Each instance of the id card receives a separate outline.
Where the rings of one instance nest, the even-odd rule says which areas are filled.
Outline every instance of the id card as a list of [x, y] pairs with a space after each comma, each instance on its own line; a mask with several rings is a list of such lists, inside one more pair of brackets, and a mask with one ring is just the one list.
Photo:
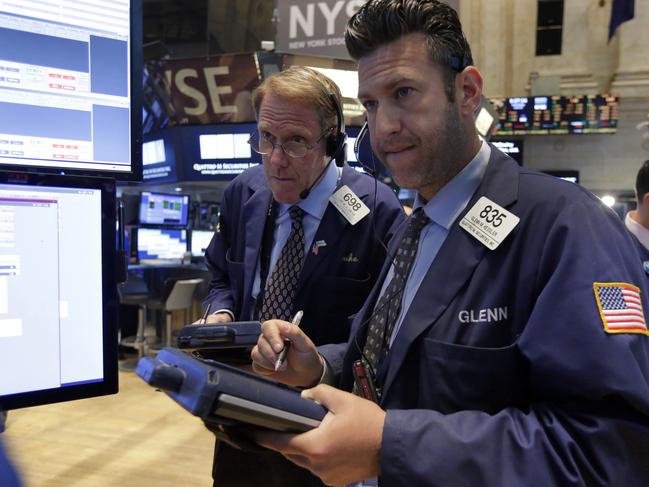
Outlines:
[[357, 223], [370, 213], [369, 209], [359, 197], [346, 185], [344, 185], [330, 197], [329, 201], [334, 205], [343, 216], [351, 225], [355, 225]]
[[460, 222], [461, 227], [491, 250], [496, 249], [516, 226], [519, 222], [520, 218], [487, 198], [483, 196], [478, 201], [469, 211]]

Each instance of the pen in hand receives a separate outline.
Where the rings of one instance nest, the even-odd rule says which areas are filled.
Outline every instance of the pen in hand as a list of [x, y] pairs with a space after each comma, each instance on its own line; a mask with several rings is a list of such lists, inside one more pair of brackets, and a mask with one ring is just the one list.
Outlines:
[[211, 307], [211, 303], [208, 303], [207, 307], [201, 320], [202, 325], [203, 324], [206, 324], [206, 320], [209, 315], [209, 314]]
[[[291, 344], [290, 340], [284, 340], [284, 347], [280, 353], [275, 363], [274, 370], [278, 371], [279, 369], [285, 361]], [[303, 314], [303, 310], [299, 310], [294, 316], [291, 323], [294, 325], [299, 327]]]

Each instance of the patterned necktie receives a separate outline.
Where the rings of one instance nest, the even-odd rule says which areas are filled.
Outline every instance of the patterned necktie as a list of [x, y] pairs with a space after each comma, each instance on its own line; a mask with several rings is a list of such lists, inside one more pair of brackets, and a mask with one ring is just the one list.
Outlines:
[[305, 252], [305, 237], [302, 224], [303, 210], [297, 206], [292, 206], [289, 210], [291, 221], [291, 231], [287, 241], [282, 250], [274, 268], [268, 279], [264, 293], [260, 316], [261, 321], [272, 319], [281, 319], [287, 321], [291, 321], [292, 308], [297, 288], [297, 284], [304, 260]]
[[370, 319], [366, 341], [363, 349], [362, 360], [367, 370], [372, 372], [371, 377], [375, 376], [382, 359], [387, 355], [389, 349], [388, 345], [401, 309], [402, 298], [408, 276], [416, 255], [421, 231], [430, 220], [420, 207], [413, 214], [395, 255], [393, 263], [393, 275], [383, 294], [378, 301]]

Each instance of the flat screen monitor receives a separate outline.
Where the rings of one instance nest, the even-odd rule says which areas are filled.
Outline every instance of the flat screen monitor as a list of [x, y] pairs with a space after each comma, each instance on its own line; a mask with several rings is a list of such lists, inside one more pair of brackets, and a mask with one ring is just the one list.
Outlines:
[[22, 174], [14, 176], [5, 174], [0, 177], [0, 371], [0, 410], [56, 402], [117, 392], [116, 276], [115, 231], [115, 203], [114, 182], [96, 179], [56, 178]]
[[212, 239], [214, 232], [210, 230], [192, 230], [190, 235], [191, 247], [191, 253], [193, 257], [202, 257], [205, 253], [205, 251]]
[[141, 97], [142, 75], [141, 38], [142, 0], [108, 0], [75, 2], [64, 0], [0, 1], [0, 145], [0, 169], [32, 172], [95, 176], [131, 180], [141, 180]]
[[140, 196], [140, 200], [139, 223], [143, 225], [185, 226], [187, 225], [189, 206], [189, 196], [180, 194], [170, 194], [147, 192], [142, 192]]
[[137, 242], [137, 256], [140, 263], [146, 263], [147, 261], [158, 260], [180, 261], [187, 250], [187, 230], [163, 228], [156, 229], [152, 228], [138, 228], [136, 236]]

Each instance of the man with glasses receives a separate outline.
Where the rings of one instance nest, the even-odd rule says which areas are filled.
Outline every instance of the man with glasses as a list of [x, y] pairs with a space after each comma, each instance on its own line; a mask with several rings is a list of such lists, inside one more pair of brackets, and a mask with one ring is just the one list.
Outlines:
[[[250, 137], [251, 148], [262, 155], [263, 164], [248, 170], [236, 178], [226, 189], [222, 200], [219, 227], [206, 251], [206, 262], [212, 274], [210, 289], [204, 303], [212, 311], [206, 323], [278, 318], [290, 321], [298, 310], [303, 310], [302, 329], [317, 345], [345, 342], [349, 335], [349, 317], [358, 311], [375, 282], [385, 256], [385, 245], [405, 216], [391, 188], [344, 164], [344, 139], [339, 88], [329, 78], [310, 68], [292, 67], [266, 79], [253, 93], [253, 103], [259, 130]], [[219, 442], [215, 456], [214, 485], [288, 486], [322, 485], [319, 479], [273, 452], [245, 453]]]

